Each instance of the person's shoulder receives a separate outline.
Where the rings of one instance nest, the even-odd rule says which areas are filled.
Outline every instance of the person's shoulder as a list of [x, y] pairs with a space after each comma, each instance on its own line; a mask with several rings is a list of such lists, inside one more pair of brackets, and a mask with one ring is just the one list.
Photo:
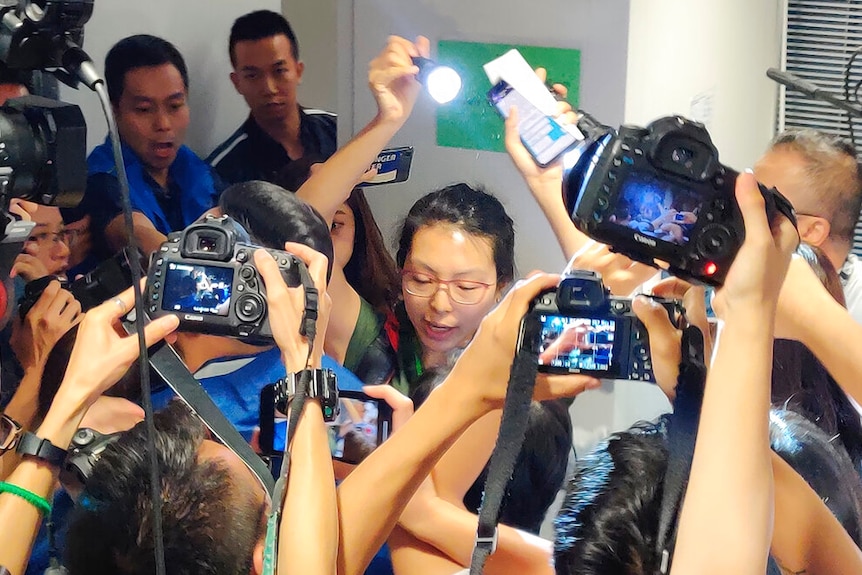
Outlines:
[[337, 114], [325, 110], [314, 108], [310, 108], [300, 107], [301, 111], [306, 121], [320, 127], [334, 131], [337, 129]]
[[231, 163], [240, 154], [242, 154], [248, 140], [248, 135], [247, 122], [245, 122], [224, 141], [216, 147], [204, 161], [211, 166], [218, 170], [221, 165]]

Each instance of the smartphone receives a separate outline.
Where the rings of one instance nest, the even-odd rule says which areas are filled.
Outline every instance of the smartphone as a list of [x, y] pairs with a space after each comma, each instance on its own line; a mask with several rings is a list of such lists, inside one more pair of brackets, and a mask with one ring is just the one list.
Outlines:
[[500, 81], [488, 93], [488, 100], [504, 118], [508, 117], [511, 107], [516, 105], [519, 116], [519, 130], [521, 139], [525, 146], [539, 166], [545, 167], [551, 164], [565, 152], [576, 146], [580, 141], [552, 117], [545, 114], [534, 105], [526, 98], [504, 81]]
[[[391, 434], [392, 410], [385, 401], [373, 398], [361, 392], [347, 391], [339, 391], [339, 414], [333, 422], [327, 424], [331, 454], [333, 458], [347, 463], [358, 464]], [[266, 385], [261, 392], [259, 448], [262, 453], [267, 455], [282, 454], [285, 447], [287, 416], [275, 410], [274, 403], [274, 385]]]
[[367, 181], [362, 182], [358, 185], [364, 187], [372, 186], [391, 183], [399, 183], [407, 180], [409, 176], [414, 151], [412, 146], [384, 149], [370, 167], [377, 169], [377, 173], [374, 177]]

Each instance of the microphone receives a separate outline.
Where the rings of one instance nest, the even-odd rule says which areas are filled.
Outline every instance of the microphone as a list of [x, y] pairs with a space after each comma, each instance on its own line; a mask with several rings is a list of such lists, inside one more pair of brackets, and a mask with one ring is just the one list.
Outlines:
[[791, 89], [802, 93], [814, 99], [818, 99], [818, 94], [823, 90], [812, 83], [802, 79], [788, 72], [780, 70], [776, 68], [769, 68], [766, 75], [771, 79]]
[[767, 76], [778, 83], [783, 85], [790, 89], [800, 92], [814, 100], [826, 102], [837, 108], [845, 111], [855, 117], [862, 117], [862, 106], [854, 102], [849, 101], [821, 88], [813, 83], [802, 79], [791, 73], [774, 68], [767, 69]]

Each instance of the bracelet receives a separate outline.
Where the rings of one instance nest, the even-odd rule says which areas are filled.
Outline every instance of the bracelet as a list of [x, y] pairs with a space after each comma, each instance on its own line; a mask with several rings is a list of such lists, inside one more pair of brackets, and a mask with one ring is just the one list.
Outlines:
[[20, 497], [38, 509], [43, 515], [47, 515], [51, 512], [52, 506], [48, 500], [32, 492], [17, 485], [5, 482], [0, 482], [0, 493], [8, 493]]

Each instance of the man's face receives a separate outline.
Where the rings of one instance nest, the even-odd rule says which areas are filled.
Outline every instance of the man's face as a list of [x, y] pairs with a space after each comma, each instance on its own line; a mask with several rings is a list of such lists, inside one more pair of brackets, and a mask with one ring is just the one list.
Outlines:
[[163, 65], [135, 68], [126, 73], [121, 97], [115, 108], [120, 134], [124, 142], [129, 145], [150, 172], [167, 170], [175, 160], [179, 147], [183, 144], [190, 119], [187, 103], [187, 90], [179, 71], [172, 63]]
[[231, 79], [237, 91], [244, 97], [255, 119], [262, 123], [270, 123], [284, 120], [297, 105], [296, 88], [301, 82], [304, 65], [293, 57], [291, 41], [283, 34], [261, 39], [237, 42], [234, 47], [235, 64]]

